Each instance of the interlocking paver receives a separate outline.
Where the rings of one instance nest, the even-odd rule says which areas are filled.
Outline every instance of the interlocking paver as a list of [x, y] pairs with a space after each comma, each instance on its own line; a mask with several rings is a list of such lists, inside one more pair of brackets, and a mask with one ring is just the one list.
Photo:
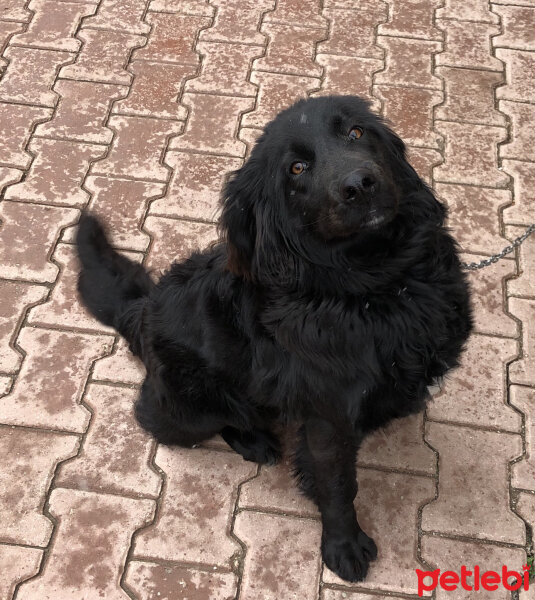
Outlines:
[[0, 498], [0, 507], [2, 514], [2, 523], [0, 527], [0, 541], [43, 547], [47, 545], [53, 529], [53, 523], [42, 511], [46, 493], [50, 484], [57, 463], [75, 455], [80, 440], [77, 436], [56, 434], [44, 431], [33, 431], [29, 429], [0, 427], [0, 451], [2, 456], [10, 458], [0, 466], [0, 489], [4, 490]]
[[22, 105], [4, 103], [0, 103], [0, 161], [13, 167], [26, 168], [29, 166], [32, 157], [25, 149], [28, 141], [30, 137], [33, 126], [40, 121], [50, 118], [53, 115], [51, 109]]
[[510, 6], [494, 6], [492, 11], [499, 15], [502, 21], [503, 33], [493, 39], [493, 47], [502, 47], [515, 48], [523, 50], [535, 50], [535, 36], [533, 24], [535, 23], [535, 2], [532, 7]]
[[435, 420], [484, 426], [490, 428], [518, 432], [521, 424], [520, 415], [505, 404], [506, 392], [503, 384], [505, 377], [505, 364], [517, 356], [518, 349], [516, 340], [474, 334], [467, 343], [465, 352], [461, 359], [461, 367], [449, 375], [447, 384], [441, 394], [435, 396], [427, 411], [429, 417]]
[[526, 127], [526, 123], [532, 123], [535, 119], [535, 105], [513, 102], [503, 100], [499, 102], [499, 109], [509, 116], [512, 122], [511, 133], [511, 140], [500, 147], [500, 156], [504, 158], [513, 159], [517, 159], [525, 161], [535, 161], [535, 135], [530, 127]]
[[67, 80], [60, 80], [54, 85], [54, 90], [61, 96], [52, 120], [37, 126], [35, 130], [36, 135], [94, 143], [109, 143], [112, 138], [113, 132], [104, 126], [110, 104], [115, 100], [125, 96], [128, 91], [128, 87], [101, 83]]
[[[53, 282], [56, 278], [58, 271], [57, 266], [50, 262], [47, 258], [59, 234], [61, 228], [73, 223], [78, 219], [79, 211], [72, 209], [4, 201], [0, 205], [0, 218], [2, 222], [2, 239], [3, 243], [0, 247], [0, 277], [19, 279], [42, 282]], [[19, 240], [24, 240], [23, 245]]]
[[211, 4], [216, 8], [215, 18], [212, 26], [200, 32], [199, 39], [203, 41], [209, 40], [214, 41], [233, 42], [263, 45], [266, 37], [258, 31], [262, 15], [266, 11], [274, 8], [275, 4], [274, 0], [212, 0]]
[[440, 164], [443, 159], [441, 153], [434, 149], [417, 147], [407, 147], [407, 154], [410, 162], [421, 177], [431, 186], [433, 168]]
[[[511, 295], [535, 298], [535, 239], [531, 236], [523, 242], [518, 251], [519, 273], [517, 278], [508, 280], [507, 285], [507, 292]], [[526, 228], [522, 227], [507, 226], [505, 230], [506, 237], [511, 241], [524, 234]]]
[[66, 140], [56, 140], [40, 138], [33, 138], [28, 147], [29, 151], [35, 155], [26, 179], [22, 182], [12, 186], [7, 191], [5, 197], [11, 200], [81, 208], [88, 202], [89, 195], [81, 186], [91, 162], [103, 157], [107, 149], [102, 145], [82, 143]]
[[153, 516], [156, 502], [149, 500], [135, 500], [130, 498], [99, 494], [75, 490], [55, 489], [50, 496], [49, 511], [59, 522], [56, 540], [48, 557], [45, 570], [39, 577], [21, 586], [17, 597], [23, 600], [64, 600], [75, 597], [82, 598], [100, 597], [109, 600], [123, 600], [126, 596], [120, 585], [121, 570], [126, 558], [131, 536], [135, 530], [149, 522]]
[[157, 273], [167, 270], [172, 262], [185, 259], [194, 251], [207, 247], [209, 243], [217, 239], [216, 227], [212, 224], [176, 220], [162, 217], [148, 216], [145, 222], [145, 229], [152, 237], [153, 241], [146, 265]]
[[19, 352], [10, 346], [10, 342], [25, 309], [29, 306], [45, 299], [48, 292], [47, 287], [34, 285], [22, 282], [16, 282], [0, 280], [0, 371], [8, 373], [12, 373], [16, 371], [20, 365], [22, 358]]
[[154, 462], [166, 475], [162, 504], [156, 522], [138, 535], [134, 543], [134, 555], [169, 560], [228, 566], [230, 558], [241, 546], [229, 535], [232, 510], [238, 484], [252, 476], [256, 471], [256, 465], [245, 461], [238, 454], [197, 448], [189, 449], [159, 446]]
[[2, 566], [0, 573], [0, 598], [12, 599], [15, 588], [18, 583], [27, 579], [38, 573], [39, 567], [42, 557], [43, 551], [36, 548], [4, 545], [0, 544], [0, 563]]
[[[321, 533], [320, 521], [313, 520], [302, 520], [280, 515], [272, 515], [243, 511], [237, 515], [233, 531], [247, 546], [244, 575], [242, 582], [242, 597], [261, 600], [270, 600], [274, 598], [283, 598], [305, 600], [316, 600], [319, 581], [321, 562], [319, 548]], [[288, 544], [289, 539], [295, 540], [295, 544]]]
[[23, 174], [23, 171], [13, 168], [0, 166], [0, 192], [2, 192], [7, 186], [17, 182], [20, 180]]
[[222, 185], [225, 174], [239, 168], [242, 163], [241, 159], [220, 156], [171, 151], [166, 154], [166, 164], [171, 167], [173, 171], [167, 195], [151, 203], [150, 214], [214, 221], [216, 220], [220, 209], [219, 200]]
[[[371, 594], [347, 591], [345, 588], [341, 589], [333, 589], [324, 587], [321, 593], [320, 600], [378, 600], [379, 597], [375, 594]], [[402, 600], [404, 599], [398, 596], [393, 596], [389, 594], [388, 596], [384, 596], [381, 600]]]
[[[367, 534], [374, 538], [379, 549], [376, 561], [370, 563], [369, 571], [365, 581], [366, 588], [406, 593], [417, 593], [417, 582], [414, 570], [421, 567], [417, 554], [418, 531], [417, 533], [418, 508], [433, 498], [435, 494], [435, 482], [432, 478], [361, 468], [358, 472], [359, 489], [356, 500], [356, 507], [360, 525]], [[325, 567], [323, 577], [326, 583], [349, 585]], [[396, 565], [395, 577], [392, 573], [392, 564]]]
[[509, 311], [522, 322], [522, 357], [516, 361], [509, 365], [509, 378], [510, 382], [526, 385], [535, 385], [535, 300], [531, 300], [513, 297], [509, 299]]
[[435, 181], [498, 187], [505, 187], [509, 181], [509, 177], [498, 169], [496, 150], [497, 145], [505, 140], [507, 136], [506, 129], [499, 127], [492, 127], [481, 125], [437, 121], [434, 128], [445, 137], [444, 163], [434, 169]]
[[124, 493], [136, 496], [141, 495], [157, 496], [161, 486], [161, 477], [148, 466], [155, 441], [136, 424], [133, 409], [134, 402], [140, 392], [136, 389], [90, 384], [84, 397], [84, 401], [92, 411], [92, 423], [84, 440], [79, 454], [75, 459], [61, 465], [58, 470], [56, 481], [57, 485], [89, 491], [101, 492]]
[[116, 103], [113, 108], [114, 113], [143, 116], [148, 116], [182, 120], [186, 119], [187, 111], [177, 100], [184, 81], [195, 72], [190, 65], [178, 65], [166, 63], [158, 63], [147, 61], [133, 61], [128, 69], [135, 75], [128, 97]]
[[535, 95], [535, 53], [502, 48], [498, 48], [495, 53], [497, 58], [504, 61], [507, 85], [496, 89], [496, 98], [522, 102], [532, 102]]
[[61, 66], [70, 63], [74, 59], [75, 55], [68, 52], [20, 47], [8, 47], [4, 54], [9, 60], [9, 65], [0, 82], [0, 101], [33, 104], [48, 107], [54, 107], [59, 96], [51, 88]]
[[409, 2], [401, 0], [390, 0], [390, 14], [388, 23], [383, 24], [378, 27], [378, 35], [385, 35], [416, 38], [420, 38], [428, 40], [442, 40], [442, 32], [434, 25], [433, 18], [435, 13], [435, 9], [442, 5], [442, 0], [410, 0]]
[[100, 28], [108, 30], [118, 30], [141, 34], [147, 34], [150, 29], [150, 24], [143, 22], [146, 6], [146, 2], [137, 0], [100, 0], [98, 13], [94, 16], [85, 20], [84, 26], [94, 28]]
[[214, 7], [209, 4], [209, 0], [151, 0], [148, 8], [152, 11], [157, 11], [175, 13], [181, 13], [204, 16], [213, 16]]
[[[276, 9], [272, 12], [267, 12], [263, 18], [264, 22], [294, 23], [307, 22], [312, 27], [324, 25], [324, 20], [321, 14], [321, 7], [323, 3], [319, 0], [277, 0], [276, 5]], [[364, 8], [361, 4], [359, 8]]]
[[525, 528], [520, 519], [510, 511], [507, 491], [508, 483], [506, 476], [507, 463], [522, 454], [521, 436], [459, 427], [447, 423], [427, 423], [426, 441], [439, 452], [439, 483], [438, 498], [422, 510], [422, 529], [478, 539], [515, 543], [521, 545], [525, 542]]
[[513, 385], [510, 389], [511, 404], [517, 408], [524, 414], [525, 420], [526, 457], [512, 465], [511, 469], [512, 475], [512, 486], [535, 491], [535, 425], [533, 412], [533, 408], [535, 401], [535, 389], [526, 387]]
[[0, 407], [0, 423], [38, 427], [82, 433], [85, 429], [90, 418], [90, 412], [79, 403], [92, 361], [108, 353], [111, 349], [113, 338], [106, 336], [87, 335], [25, 327], [18, 337], [17, 342], [26, 354], [19, 376], [10, 395], [4, 398]]
[[145, 369], [140, 360], [133, 356], [129, 350], [126, 341], [121, 338], [114, 353], [95, 362], [92, 376], [93, 380], [122, 383], [136, 385], [142, 384], [145, 374]]
[[503, 214], [504, 223], [530, 225], [533, 221], [533, 204], [535, 201], [535, 163], [523, 162], [512, 160], [503, 160], [502, 165], [505, 172], [513, 177], [514, 201], [514, 205], [504, 209]]
[[[431, 564], [433, 568], [440, 568], [441, 572], [451, 570], [460, 575], [462, 565], [473, 573], [476, 565], [480, 567], [480, 575], [492, 569], [501, 574], [503, 565], [507, 566], [510, 570], [523, 573], [522, 566], [526, 561], [526, 554], [522, 549], [499, 546], [491, 544], [476, 544], [471, 542], [422, 535], [422, 558]], [[464, 590], [459, 583], [457, 591], [448, 591], [437, 585], [436, 596], [437, 600], [470, 600], [474, 598], [492, 598], [492, 600], [511, 600], [511, 594], [501, 585], [494, 591], [488, 591], [483, 589], [480, 582], [480, 589], [479, 593], [472, 590]], [[474, 587], [474, 575], [467, 576], [467, 585]]]
[[26, 22], [31, 19], [32, 13], [27, 9], [27, 0], [4, 0], [2, 6], [2, 19]]
[[126, 585], [136, 593], [136, 597], [142, 600], [154, 600], [180, 598], [195, 600], [231, 600], [236, 596], [237, 590], [236, 574], [211, 570], [206, 572], [192, 567], [174, 566], [166, 566], [134, 560], [128, 563], [125, 581]]
[[[473, 0], [468, 3], [463, 0], [445, 0], [444, 7], [437, 10], [435, 15], [440, 19], [452, 19], [464, 21], [486, 22], [493, 23], [498, 22], [498, 16], [489, 11], [489, 3], [485, 0]], [[450, 23], [444, 22], [443, 26], [448, 27]], [[511, 0], [505, 0], [506, 3]]]
[[63, 68], [60, 73], [61, 78], [76, 79], [127, 85], [131, 83], [132, 75], [125, 68], [131, 51], [145, 42], [146, 37], [139, 35], [114, 31], [113, 32], [87, 29], [81, 29], [77, 35], [83, 43], [81, 52], [77, 55], [76, 62]]
[[506, 118], [495, 107], [494, 91], [497, 85], [503, 82], [503, 73], [499, 72], [451, 67], [437, 67], [436, 74], [443, 78], [445, 87], [444, 103], [435, 109], [435, 118], [448, 121], [470, 122], [478, 124], [502, 126], [506, 126]]
[[169, 136], [181, 133], [183, 126], [183, 122], [171, 122], [159, 119], [130, 116], [112, 116], [108, 121], [108, 125], [116, 133], [108, 154], [105, 159], [96, 163], [92, 166], [91, 173], [95, 175], [125, 176], [144, 180], [165, 182], [169, 175], [169, 171], [161, 163], [164, 147]]
[[26, 32], [14, 36], [11, 41], [12, 44], [31, 47], [78, 52], [81, 42], [73, 36], [82, 18], [94, 13], [96, 9], [95, 4], [69, 3], [71, 2], [62, 3], [55, 0], [30, 0], [28, 7], [34, 14]]

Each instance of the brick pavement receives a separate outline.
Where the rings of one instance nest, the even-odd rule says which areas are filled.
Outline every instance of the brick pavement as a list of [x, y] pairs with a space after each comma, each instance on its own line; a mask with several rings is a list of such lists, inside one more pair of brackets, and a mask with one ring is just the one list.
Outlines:
[[[357, 500], [363, 526], [378, 542], [379, 556], [365, 581], [355, 586], [340, 580], [320, 563], [318, 544], [320, 529], [316, 508], [297, 493], [286, 464], [268, 468], [246, 463], [217, 439], [194, 451], [159, 447], [134, 424], [131, 407], [142, 377], [141, 369], [114, 333], [91, 318], [76, 301], [73, 231], [82, 207], [88, 205], [109, 220], [115, 247], [157, 270], [214, 238], [222, 176], [242, 163], [262, 126], [281, 108], [302, 97], [333, 93], [359, 93], [391, 120], [408, 145], [413, 163], [451, 209], [450, 224], [468, 261], [477, 260], [504, 246], [535, 219], [535, 1], [527, 0], [275, 0], [0, 0], [0, 221], [0, 598], [21, 600], [116, 599], [166, 600], [365, 600], [417, 598], [416, 568], [459, 569], [461, 564], [520, 569], [532, 547], [535, 506], [535, 236], [510, 257], [470, 277], [475, 295], [476, 329], [460, 369], [453, 373], [425, 414], [399, 421], [366, 441], [359, 456], [360, 488]], [[502, 587], [497, 592], [436, 591], [435, 599], [511, 598]]]

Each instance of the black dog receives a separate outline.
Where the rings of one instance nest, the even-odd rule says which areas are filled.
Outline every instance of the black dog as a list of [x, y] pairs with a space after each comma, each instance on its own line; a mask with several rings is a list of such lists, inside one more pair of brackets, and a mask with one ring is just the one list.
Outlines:
[[364, 579], [370, 561], [376, 557], [376, 546], [358, 525], [353, 503], [357, 490], [355, 471], [356, 452], [365, 434], [393, 419], [422, 410], [429, 393], [426, 389], [456, 364], [472, 325], [468, 288], [458, 260], [456, 244], [444, 227], [445, 209], [406, 161], [404, 144], [358, 97], [342, 96], [303, 100], [283, 112], [265, 128], [248, 161], [226, 183], [220, 228], [223, 241], [175, 265], [155, 285], [143, 268], [113, 251], [97, 219], [83, 215], [76, 240], [82, 267], [78, 286], [84, 303], [99, 320], [118, 329], [147, 367], [147, 375], [135, 411], [140, 424], [163, 443], [191, 446], [220, 432], [229, 445], [249, 460], [274, 463], [281, 451], [272, 425], [296, 421], [301, 424], [294, 468], [303, 491], [318, 504], [323, 522], [322, 556], [329, 568], [348, 581]]

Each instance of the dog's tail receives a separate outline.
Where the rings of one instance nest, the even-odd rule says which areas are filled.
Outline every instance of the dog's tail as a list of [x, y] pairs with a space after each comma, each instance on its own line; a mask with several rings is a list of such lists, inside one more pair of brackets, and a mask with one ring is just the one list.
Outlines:
[[147, 271], [140, 265], [121, 255], [112, 248], [106, 236], [104, 227], [96, 217], [84, 212], [81, 217], [76, 238], [77, 251], [81, 264], [81, 269], [78, 280], [78, 290], [84, 304], [93, 316], [104, 324], [115, 328], [129, 343], [134, 353], [140, 354], [140, 338], [141, 316], [145, 299], [149, 294], [154, 285]]

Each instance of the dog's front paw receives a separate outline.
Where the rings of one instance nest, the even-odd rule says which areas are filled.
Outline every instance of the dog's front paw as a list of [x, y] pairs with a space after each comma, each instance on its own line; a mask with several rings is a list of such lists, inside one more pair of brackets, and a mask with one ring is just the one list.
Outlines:
[[324, 535], [322, 541], [322, 556], [325, 563], [331, 570], [345, 580], [354, 582], [363, 580], [367, 574], [369, 562], [373, 560], [377, 557], [377, 548], [372, 538], [366, 535], [362, 530], [359, 530], [352, 535], [342, 535], [338, 534]]

